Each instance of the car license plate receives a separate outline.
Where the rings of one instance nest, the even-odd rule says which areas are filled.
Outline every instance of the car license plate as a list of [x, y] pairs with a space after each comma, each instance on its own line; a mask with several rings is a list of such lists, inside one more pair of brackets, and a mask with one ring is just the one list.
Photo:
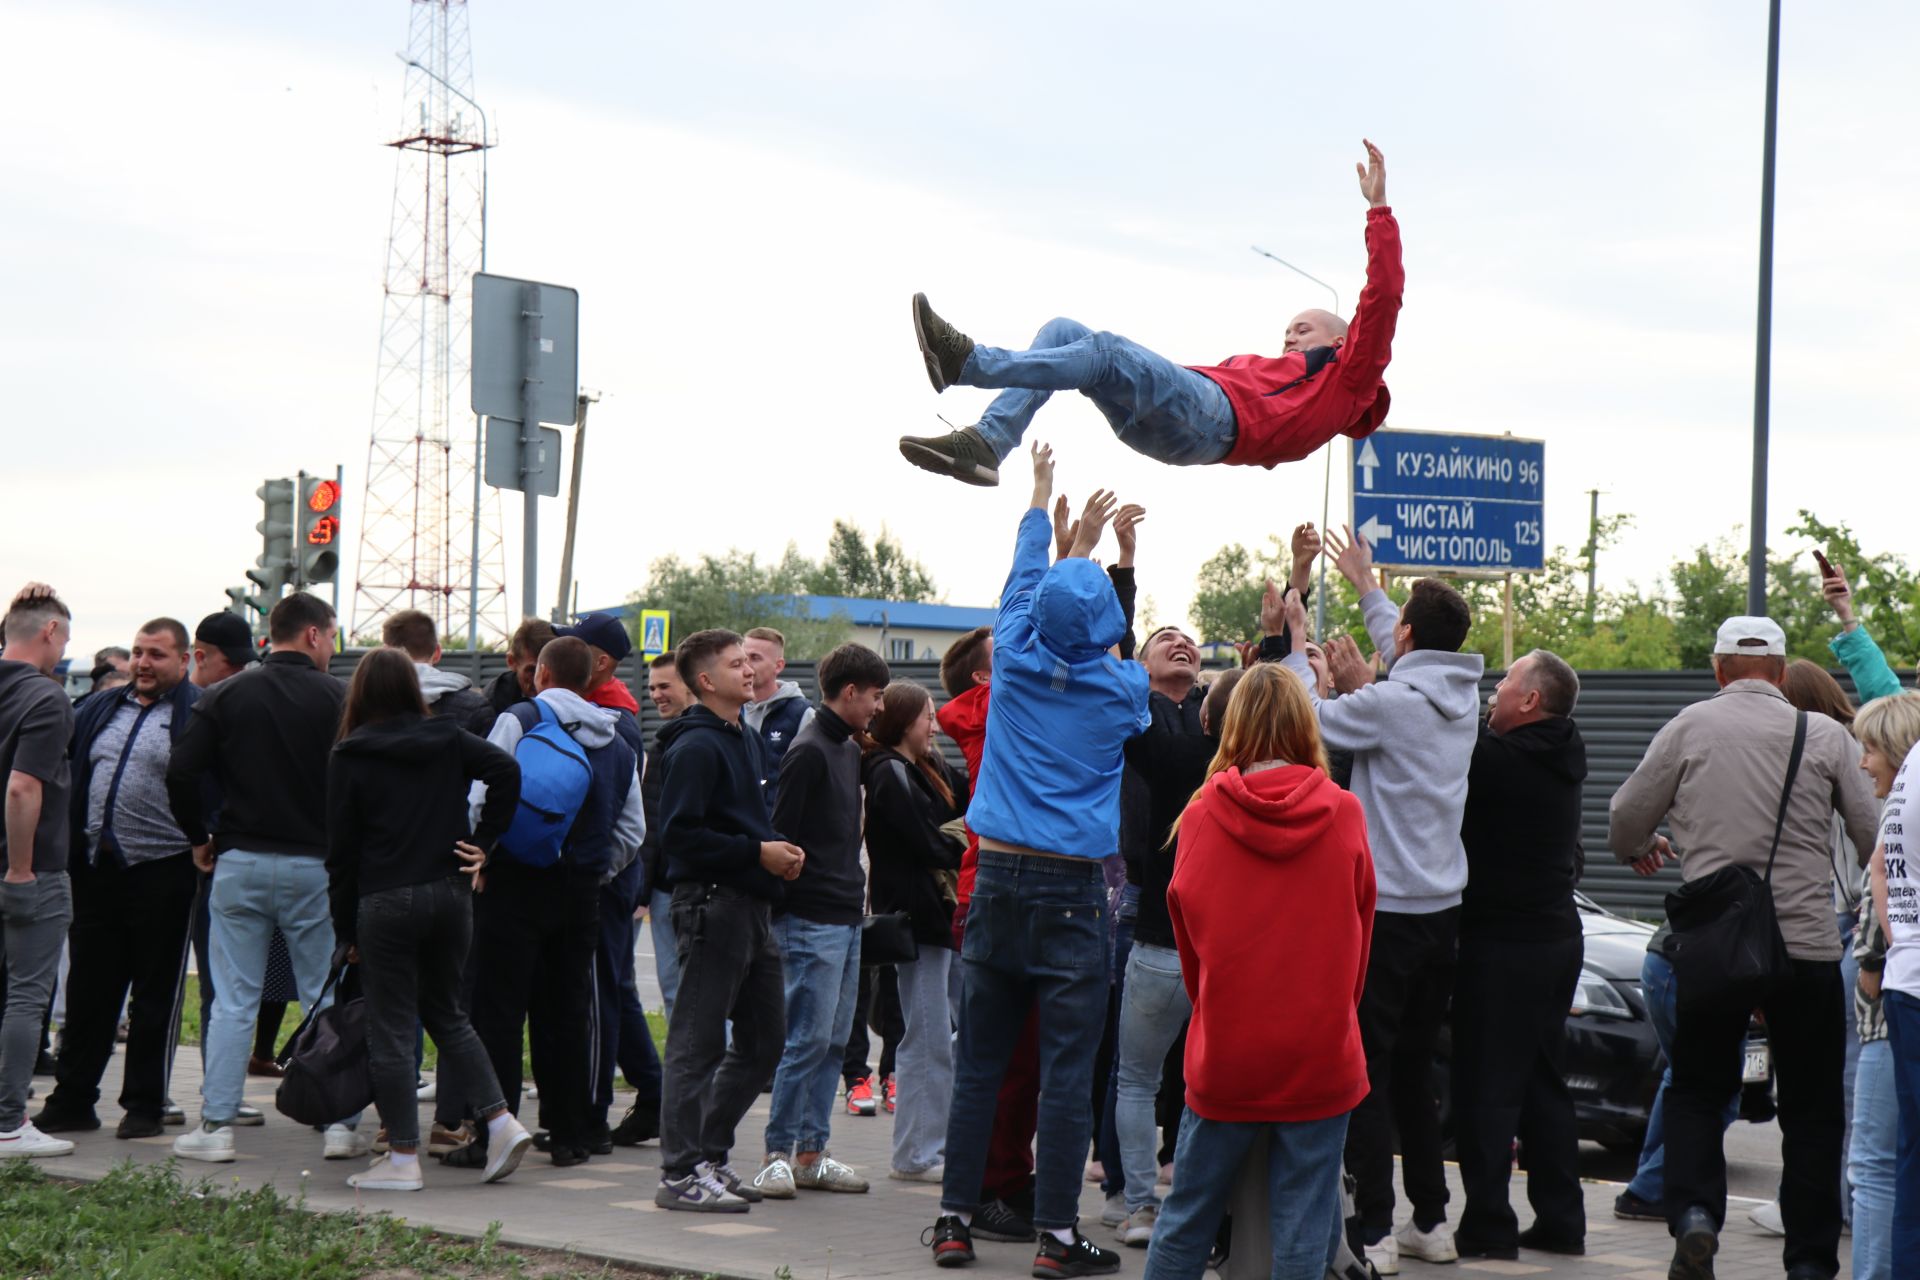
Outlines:
[[1757, 1083], [1767, 1081], [1769, 1074], [1769, 1048], [1763, 1045], [1749, 1045], [1744, 1052], [1743, 1083]]

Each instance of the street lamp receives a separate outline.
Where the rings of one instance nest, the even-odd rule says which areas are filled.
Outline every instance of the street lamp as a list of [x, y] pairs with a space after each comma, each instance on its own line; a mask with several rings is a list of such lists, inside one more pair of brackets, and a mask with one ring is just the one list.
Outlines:
[[1766, 519], [1768, 478], [1770, 371], [1775, 170], [1778, 99], [1779, 40], [1781, 16], [1781, 0], [1770, 0], [1767, 73], [1764, 120], [1758, 298], [1757, 303], [1754, 412], [1748, 596], [1748, 613], [1755, 616], [1767, 615]]
[[[475, 414], [475, 451], [473, 457], [473, 502], [470, 525], [471, 529], [468, 645], [469, 659], [478, 671], [477, 629], [480, 562], [480, 527], [484, 447], [482, 415]], [[482, 142], [480, 148], [482, 164], [482, 185], [480, 219], [480, 271], [486, 271], [488, 195], [488, 152], [491, 148], [490, 129], [485, 110], [474, 99], [418, 60], [396, 51], [395, 56], [407, 66], [418, 70], [474, 109], [482, 122]]]
[[[1252, 251], [1298, 274], [1328, 291], [1333, 299], [1335, 314], [1341, 314], [1340, 299], [1337, 289], [1275, 254], [1256, 245], [1250, 247]], [[1319, 561], [1315, 608], [1315, 622], [1316, 638], [1324, 641], [1326, 628], [1326, 563], [1324, 553]], [[1331, 464], [1334, 445], [1330, 440], [1326, 447], [1323, 478], [1323, 509], [1321, 527], [1322, 537], [1326, 534], [1330, 505]]]

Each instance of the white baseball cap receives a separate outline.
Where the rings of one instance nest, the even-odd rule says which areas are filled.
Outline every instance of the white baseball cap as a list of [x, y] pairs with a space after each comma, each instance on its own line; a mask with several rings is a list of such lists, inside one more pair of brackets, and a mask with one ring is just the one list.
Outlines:
[[1753, 616], [1735, 616], [1724, 621], [1718, 629], [1712, 653], [1721, 655], [1786, 656], [1786, 639], [1782, 628], [1770, 618]]

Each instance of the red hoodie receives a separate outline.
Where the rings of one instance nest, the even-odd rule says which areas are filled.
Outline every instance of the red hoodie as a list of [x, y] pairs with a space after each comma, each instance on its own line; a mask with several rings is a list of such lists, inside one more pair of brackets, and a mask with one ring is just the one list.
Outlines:
[[587, 691], [585, 698], [591, 704], [614, 709], [627, 711], [638, 716], [640, 708], [637, 701], [625, 682], [617, 677], [609, 677], [605, 682]]
[[1185, 1054], [1187, 1104], [1198, 1116], [1222, 1122], [1304, 1122], [1345, 1114], [1361, 1102], [1370, 1088], [1356, 1013], [1366, 971], [1375, 900], [1374, 874], [1360, 802], [1314, 767], [1285, 765], [1243, 776], [1236, 767], [1214, 774], [1182, 815], [1176, 864], [1167, 901], [1193, 1011]]
[[[977, 684], [966, 692], [951, 700], [936, 713], [936, 720], [942, 731], [960, 746], [967, 768], [970, 794], [977, 789], [984, 749], [990, 685]], [[976, 875], [979, 852], [978, 837], [969, 829], [969, 841], [959, 870], [957, 887], [956, 930], [963, 924]]]
[[1193, 368], [1218, 384], [1230, 399], [1238, 428], [1234, 446], [1225, 460], [1227, 464], [1272, 466], [1305, 458], [1338, 434], [1362, 439], [1384, 423], [1391, 402], [1383, 380], [1404, 286], [1399, 230], [1389, 208], [1382, 206], [1368, 211], [1365, 236], [1368, 250], [1367, 278], [1344, 342], [1331, 363], [1310, 376], [1304, 351], [1274, 357], [1243, 355], [1230, 357], [1219, 366]]

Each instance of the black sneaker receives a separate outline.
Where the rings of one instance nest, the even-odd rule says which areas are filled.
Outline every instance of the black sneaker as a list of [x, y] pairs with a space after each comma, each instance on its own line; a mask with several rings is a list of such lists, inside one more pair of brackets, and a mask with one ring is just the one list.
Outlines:
[[33, 1117], [33, 1124], [42, 1132], [52, 1134], [71, 1132], [85, 1132], [98, 1130], [102, 1124], [96, 1113], [89, 1109], [85, 1111], [73, 1110], [55, 1106], [50, 1103]]
[[1662, 1206], [1645, 1200], [1628, 1190], [1619, 1194], [1614, 1201], [1613, 1212], [1615, 1217], [1621, 1220], [1666, 1222], [1666, 1215]]
[[613, 1128], [610, 1134], [612, 1144], [618, 1146], [638, 1146], [659, 1137], [659, 1115], [657, 1106], [649, 1111], [643, 1111], [636, 1105], [628, 1109], [619, 1125]]
[[932, 1248], [935, 1265], [941, 1267], [955, 1267], [970, 1264], [976, 1259], [970, 1229], [957, 1215], [947, 1214], [938, 1218], [934, 1224], [922, 1232], [921, 1243]]
[[998, 458], [975, 427], [967, 427], [939, 437], [901, 437], [898, 446], [903, 457], [917, 467], [979, 487], [996, 487], [998, 482]]
[[1114, 1273], [1119, 1270], [1121, 1258], [1118, 1253], [1096, 1246], [1075, 1229], [1073, 1244], [1063, 1244], [1049, 1232], [1039, 1232], [1040, 1247], [1033, 1264], [1031, 1274], [1039, 1280], [1057, 1280], [1061, 1277], [1073, 1277]]
[[550, 1153], [554, 1148], [553, 1136], [550, 1130], [541, 1129], [534, 1132], [532, 1136], [532, 1145], [535, 1150], [544, 1153]]
[[1003, 1242], [1029, 1243], [1035, 1240], [1035, 1229], [1031, 1222], [1002, 1200], [993, 1200], [986, 1203], [975, 1213], [971, 1228], [972, 1233], [982, 1239]]
[[1669, 1280], [1714, 1280], [1713, 1260], [1718, 1248], [1718, 1233], [1708, 1212], [1697, 1206], [1688, 1209], [1682, 1216], [1675, 1234], [1675, 1250], [1669, 1271]]
[[976, 343], [936, 314], [923, 293], [915, 293], [912, 302], [913, 324], [928, 374], [935, 391], [939, 392], [956, 383]]
[[1556, 1233], [1537, 1223], [1518, 1234], [1518, 1242], [1521, 1247], [1535, 1251], [1546, 1252], [1567, 1256], [1585, 1256], [1584, 1237]]
[[602, 1123], [595, 1126], [584, 1144], [586, 1150], [593, 1155], [610, 1155], [613, 1151], [613, 1143], [610, 1128]]
[[1500, 1244], [1455, 1231], [1454, 1237], [1455, 1247], [1459, 1257], [1514, 1261], [1518, 1259], [1518, 1245], [1512, 1243]]
[[127, 1140], [156, 1137], [163, 1134], [164, 1128], [160, 1116], [156, 1114], [126, 1113], [116, 1129], [116, 1138]]
[[701, 1165], [698, 1169], [703, 1170], [733, 1195], [751, 1204], [761, 1203], [766, 1198], [762, 1192], [736, 1173], [728, 1162], [714, 1163], [709, 1162]]
[[479, 1137], [476, 1140], [446, 1152], [442, 1159], [443, 1166], [448, 1168], [485, 1169], [487, 1162], [486, 1126], [482, 1125]]
[[570, 1167], [586, 1163], [590, 1157], [590, 1153], [586, 1147], [572, 1144], [555, 1142], [550, 1147], [550, 1158], [553, 1165], [559, 1168]]

